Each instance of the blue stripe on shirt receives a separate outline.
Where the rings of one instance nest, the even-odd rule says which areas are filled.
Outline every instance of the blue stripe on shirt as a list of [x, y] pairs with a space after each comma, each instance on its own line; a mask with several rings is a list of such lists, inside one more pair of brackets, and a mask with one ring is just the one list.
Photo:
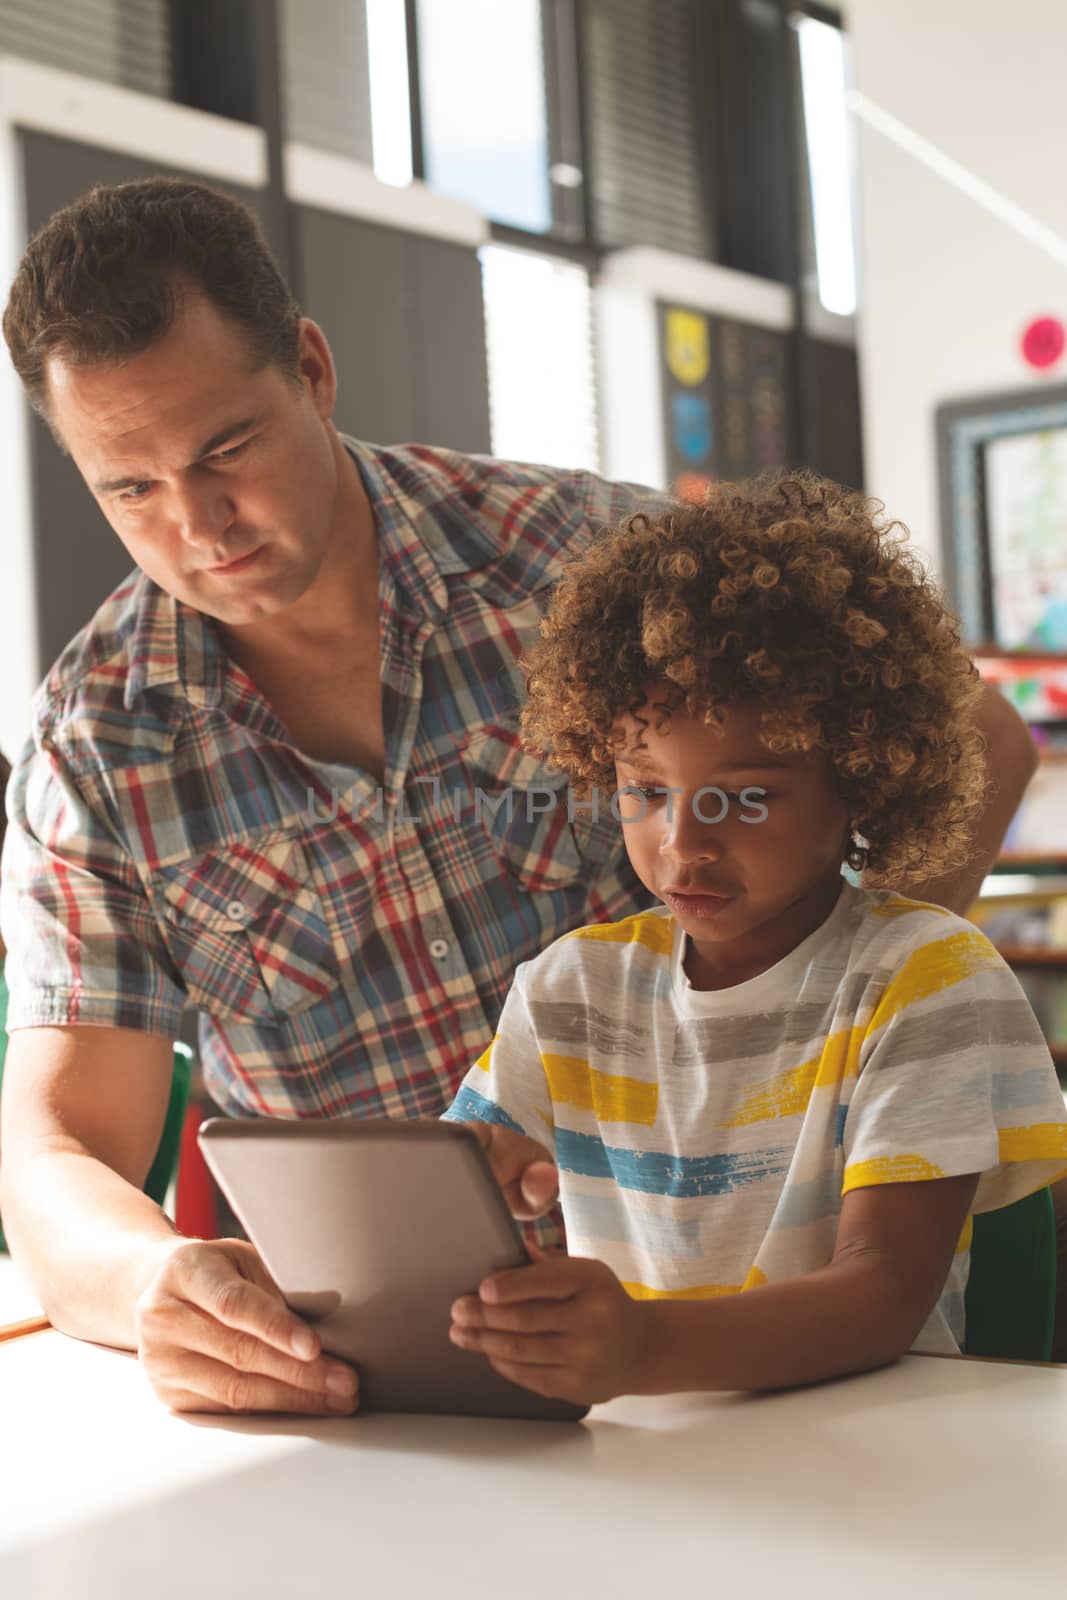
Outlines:
[[624, 1189], [681, 1197], [723, 1194], [782, 1174], [784, 1153], [774, 1149], [751, 1153], [718, 1154], [708, 1157], [684, 1157], [661, 1152], [644, 1152], [608, 1146], [597, 1136], [556, 1129], [557, 1161], [560, 1169], [585, 1177], [612, 1180]]
[[440, 1119], [459, 1122], [476, 1121], [500, 1125], [524, 1135], [526, 1131], [512, 1117], [497, 1104], [465, 1086], [461, 1086], [452, 1104]]

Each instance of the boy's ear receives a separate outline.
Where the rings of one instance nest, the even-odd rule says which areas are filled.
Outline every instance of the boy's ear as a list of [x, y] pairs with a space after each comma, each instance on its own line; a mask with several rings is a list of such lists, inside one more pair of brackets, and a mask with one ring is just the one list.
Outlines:
[[859, 831], [856, 822], [851, 822], [849, 826], [844, 849], [844, 859], [847, 866], [854, 872], [860, 873], [866, 868], [869, 851], [867, 843]]

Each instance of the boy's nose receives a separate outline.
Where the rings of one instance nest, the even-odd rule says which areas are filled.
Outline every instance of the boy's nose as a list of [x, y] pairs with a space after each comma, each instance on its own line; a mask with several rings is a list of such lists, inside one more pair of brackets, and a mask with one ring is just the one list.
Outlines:
[[682, 863], [710, 862], [720, 860], [724, 852], [714, 839], [687, 839], [683, 841], [673, 840], [666, 840], [660, 852]]
[[672, 818], [661, 843], [661, 852], [681, 862], [714, 861], [721, 858], [723, 850], [719, 827], [703, 819], [683, 796], [676, 801]]

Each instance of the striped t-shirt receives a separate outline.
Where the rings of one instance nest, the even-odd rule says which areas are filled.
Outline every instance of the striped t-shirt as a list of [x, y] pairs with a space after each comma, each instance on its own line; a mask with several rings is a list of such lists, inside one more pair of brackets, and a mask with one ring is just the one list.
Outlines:
[[[814, 1272], [832, 1258], [842, 1196], [858, 1186], [981, 1173], [973, 1211], [997, 1210], [1067, 1172], [1067, 1120], [1048, 1049], [1013, 973], [977, 928], [944, 909], [845, 884], [828, 920], [776, 965], [734, 988], [695, 991], [684, 973], [685, 934], [662, 908], [567, 934], [517, 972], [492, 1043], [468, 1074], [447, 1117], [504, 1123], [545, 1143], [557, 1159], [569, 1251], [607, 1262], [633, 1297], [704, 1298]], [[944, 1291], [913, 1348], [956, 1352], [962, 1344], [971, 1223], [968, 1218]]]

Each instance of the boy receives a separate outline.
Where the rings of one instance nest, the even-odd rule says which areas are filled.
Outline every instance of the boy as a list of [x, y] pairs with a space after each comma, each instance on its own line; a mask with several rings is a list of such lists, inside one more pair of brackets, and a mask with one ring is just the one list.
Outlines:
[[[526, 738], [567, 773], [577, 795], [612, 795], [633, 867], [664, 908], [568, 934], [518, 970], [493, 1043], [470, 1072], [447, 1116], [474, 1123], [517, 1215], [537, 1215], [559, 1189], [572, 1257], [536, 1255], [533, 1266], [493, 1277], [453, 1307], [452, 1339], [536, 1391], [594, 1403], [624, 1392], [774, 1388], [872, 1368], [913, 1349], [959, 1353], [972, 1212], [1003, 1207], [1067, 1170], [1067, 1122], [1047, 1046], [1009, 968], [969, 922], [879, 886], [925, 879], [958, 863], [983, 795], [981, 740], [972, 723], [978, 681], [940, 597], [895, 533], [860, 496], [804, 473], [720, 488], [708, 505], [630, 521], [572, 564], [555, 594], [531, 662]], [[842, 863], [865, 874], [863, 890], [843, 878]]]

